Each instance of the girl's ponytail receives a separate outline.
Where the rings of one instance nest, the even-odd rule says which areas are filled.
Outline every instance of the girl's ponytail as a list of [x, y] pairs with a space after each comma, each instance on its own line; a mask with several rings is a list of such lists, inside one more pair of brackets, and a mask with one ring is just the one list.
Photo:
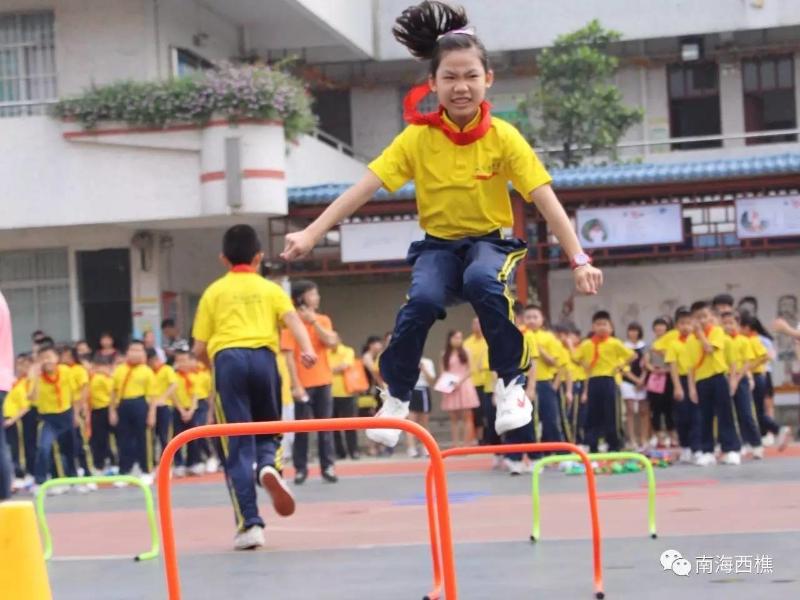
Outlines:
[[465, 28], [468, 23], [466, 12], [462, 7], [453, 7], [443, 2], [435, 0], [425, 0], [419, 4], [408, 8], [398, 17], [392, 30], [394, 37], [402, 44], [407, 47], [412, 55], [419, 59], [428, 60], [435, 58], [440, 37], [452, 31]]

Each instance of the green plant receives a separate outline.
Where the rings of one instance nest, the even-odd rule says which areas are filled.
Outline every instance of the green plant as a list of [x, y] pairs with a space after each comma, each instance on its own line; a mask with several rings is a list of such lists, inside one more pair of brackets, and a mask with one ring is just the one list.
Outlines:
[[555, 146], [562, 149], [555, 154], [565, 168], [579, 165], [585, 157], [606, 153], [616, 162], [616, 145], [627, 129], [642, 120], [642, 111], [624, 106], [620, 91], [609, 81], [618, 69], [618, 59], [608, 53], [608, 46], [622, 37], [619, 32], [604, 29], [596, 19], [581, 29], [558, 37], [552, 47], [543, 50], [537, 59], [539, 71], [539, 86], [520, 105], [521, 112], [534, 118], [517, 123], [531, 143], [549, 147]]
[[59, 101], [54, 107], [52, 114], [58, 118], [76, 120], [89, 130], [103, 121], [123, 121], [132, 126], [163, 127], [171, 123], [193, 123], [202, 125], [214, 116], [220, 116], [232, 122], [246, 118], [273, 119], [283, 123], [286, 138], [291, 141], [313, 130], [316, 124], [316, 118], [311, 109], [311, 98], [301, 81], [285, 71], [262, 65], [238, 65], [223, 63], [208, 71], [163, 82], [119, 82], [104, 86], [92, 87], [79, 96]]

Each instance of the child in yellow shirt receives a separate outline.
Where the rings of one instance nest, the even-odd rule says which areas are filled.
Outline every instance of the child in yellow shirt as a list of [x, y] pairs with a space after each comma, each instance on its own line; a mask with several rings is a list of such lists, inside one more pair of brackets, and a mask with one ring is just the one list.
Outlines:
[[670, 376], [673, 383], [675, 406], [675, 421], [679, 443], [681, 448], [680, 461], [684, 463], [693, 463], [701, 454], [700, 414], [694, 381], [694, 368], [698, 361], [697, 348], [693, 341], [694, 324], [691, 313], [686, 307], [680, 307], [675, 314], [676, 330], [678, 334], [666, 349], [665, 361], [670, 369]]
[[[176, 436], [186, 430], [198, 425], [197, 414], [198, 399], [197, 386], [197, 373], [194, 367], [190, 353], [184, 348], [178, 348], [174, 354], [174, 364], [176, 376], [176, 386], [174, 394], [173, 419], [173, 435]], [[190, 442], [182, 447], [175, 456], [174, 465], [174, 473], [176, 477], [184, 477], [188, 472], [194, 475], [202, 475], [205, 471], [200, 452], [200, 446], [194, 442]]]
[[111, 439], [112, 430], [109, 421], [109, 409], [113, 387], [113, 380], [111, 376], [112, 368], [107, 362], [99, 361], [92, 364], [89, 385], [89, 403], [91, 411], [91, 428], [90, 447], [95, 468], [105, 473], [117, 461], [112, 450]]
[[5, 398], [3, 405], [2, 423], [6, 437], [6, 441], [10, 450], [15, 480], [12, 484], [12, 489], [18, 489], [24, 486], [25, 470], [25, 457], [22, 430], [22, 419], [30, 409], [30, 401], [31, 383], [27, 376], [31, 361], [24, 355], [19, 355], [15, 362], [15, 368], [17, 379]]
[[[163, 362], [154, 348], [147, 348], [146, 352], [148, 365], [154, 373], [154, 381], [149, 391], [148, 432], [155, 433], [149, 441], [148, 448], [152, 448], [153, 456], [157, 461], [172, 437], [172, 415], [173, 399], [178, 383], [178, 378], [173, 367]], [[160, 448], [154, 447], [157, 441]]]

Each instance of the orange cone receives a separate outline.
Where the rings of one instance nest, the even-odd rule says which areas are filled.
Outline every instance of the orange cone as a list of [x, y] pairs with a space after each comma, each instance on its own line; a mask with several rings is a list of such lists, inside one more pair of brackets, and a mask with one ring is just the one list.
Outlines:
[[50, 588], [38, 529], [35, 516], [33, 503], [29, 501], [9, 501], [0, 503], [0, 581], [3, 587], [1, 597], [5, 600], [53, 600]]

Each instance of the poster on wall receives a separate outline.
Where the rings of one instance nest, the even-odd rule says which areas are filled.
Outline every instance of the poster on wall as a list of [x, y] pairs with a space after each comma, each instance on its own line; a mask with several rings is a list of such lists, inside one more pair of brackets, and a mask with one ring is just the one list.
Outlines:
[[417, 220], [391, 221], [372, 223], [358, 223], [341, 225], [341, 258], [343, 263], [373, 261], [392, 261], [405, 259], [411, 242], [423, 239], [424, 234]]
[[682, 223], [681, 206], [677, 204], [589, 209], [579, 209], [576, 213], [576, 223], [577, 233], [585, 248], [603, 248], [659, 244], [680, 243], [684, 240]]
[[737, 236], [741, 239], [786, 236], [800, 236], [800, 196], [796, 195], [736, 199], [736, 214]]
[[134, 297], [132, 306], [133, 328], [134, 337], [140, 339], [146, 331], [153, 331], [158, 336], [160, 333], [160, 318], [161, 314], [160, 310], [161, 306], [158, 297]]

